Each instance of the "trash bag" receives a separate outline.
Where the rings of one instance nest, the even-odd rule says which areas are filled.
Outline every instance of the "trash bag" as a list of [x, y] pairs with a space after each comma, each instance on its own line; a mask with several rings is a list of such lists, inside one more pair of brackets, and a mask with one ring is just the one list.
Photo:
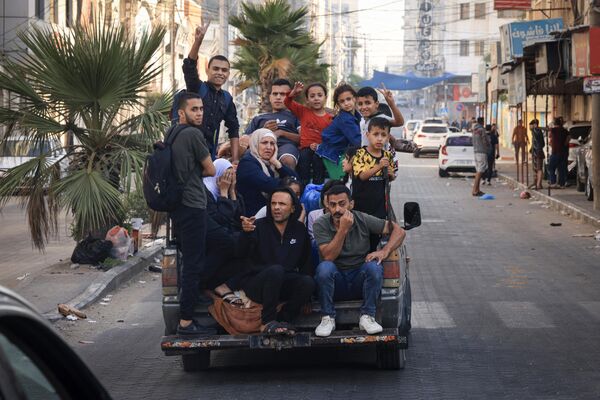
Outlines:
[[75, 248], [71, 257], [71, 262], [79, 264], [89, 264], [96, 265], [110, 256], [110, 253], [113, 246], [112, 242], [110, 241], [99, 239], [93, 239], [90, 234], [89, 236], [78, 243]]
[[115, 226], [107, 232], [106, 239], [107, 240], [112, 242], [112, 248], [110, 254], [111, 257], [119, 260], [126, 261], [129, 254], [133, 255], [133, 242], [127, 230], [120, 226]]
[[302, 204], [303, 204], [307, 214], [314, 210], [321, 208], [320, 199], [321, 193], [323, 186], [322, 184], [318, 185], [319, 184], [308, 184], [305, 189], [302, 195], [300, 200]]

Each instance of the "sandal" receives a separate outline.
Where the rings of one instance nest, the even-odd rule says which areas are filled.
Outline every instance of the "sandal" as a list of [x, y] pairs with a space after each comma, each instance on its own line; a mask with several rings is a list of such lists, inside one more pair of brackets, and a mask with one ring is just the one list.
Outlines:
[[285, 335], [292, 336], [295, 334], [295, 330], [288, 324], [284, 322], [275, 321], [271, 321], [264, 325], [264, 329], [260, 332], [268, 335]]
[[225, 293], [220, 296], [222, 300], [232, 305], [237, 306], [243, 306], [243, 300], [233, 292], [229, 292]]
[[472, 196], [477, 197], [479, 197], [485, 194], [484, 192], [480, 191], [476, 193], [472, 193]]

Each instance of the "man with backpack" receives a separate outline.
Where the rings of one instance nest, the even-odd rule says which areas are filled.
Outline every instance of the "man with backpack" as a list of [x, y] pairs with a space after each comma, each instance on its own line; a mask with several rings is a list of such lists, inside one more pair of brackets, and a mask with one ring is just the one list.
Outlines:
[[193, 320], [193, 311], [199, 297], [198, 289], [200, 277], [204, 267], [207, 218], [206, 206], [207, 200], [202, 176], [215, 176], [216, 170], [209, 152], [205, 137], [200, 127], [202, 123], [204, 110], [202, 100], [197, 93], [184, 93], [180, 96], [177, 113], [179, 117], [179, 123], [169, 131], [165, 141], [171, 145], [171, 166], [174, 177], [179, 183], [183, 183], [181, 198], [181, 202], [170, 214], [183, 257], [184, 266], [181, 275], [180, 310], [180, 321], [177, 330], [177, 334], [213, 334], [215, 329], [203, 327]]
[[187, 91], [199, 94], [204, 104], [204, 116], [201, 127], [204, 133], [212, 159], [216, 158], [220, 127], [220, 123], [224, 120], [230, 140], [232, 156], [232, 163], [236, 164], [239, 160], [239, 125], [236, 108], [230, 93], [222, 89], [230, 74], [230, 64], [227, 58], [221, 55], [214, 56], [209, 60], [207, 68], [207, 81], [203, 82], [199, 78], [197, 67], [198, 52], [210, 23], [209, 21], [206, 25], [198, 26], [195, 32], [195, 39], [187, 58], [183, 60], [183, 70]]

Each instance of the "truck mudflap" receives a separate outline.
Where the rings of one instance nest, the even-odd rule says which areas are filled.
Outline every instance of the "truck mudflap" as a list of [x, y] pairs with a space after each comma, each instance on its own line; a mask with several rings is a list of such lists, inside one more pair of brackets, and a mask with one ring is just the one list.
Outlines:
[[369, 335], [360, 331], [335, 331], [328, 337], [319, 337], [310, 332], [299, 332], [292, 336], [276, 335], [221, 335], [190, 337], [180, 336], [163, 336], [160, 346], [166, 355], [180, 355], [201, 350], [221, 350], [239, 348], [264, 349], [277, 349], [277, 350], [308, 347], [337, 347], [369, 345], [380, 343], [396, 344], [401, 348], [408, 348], [408, 342], [407, 337], [399, 333], [398, 329], [391, 328], [383, 330], [380, 334]]

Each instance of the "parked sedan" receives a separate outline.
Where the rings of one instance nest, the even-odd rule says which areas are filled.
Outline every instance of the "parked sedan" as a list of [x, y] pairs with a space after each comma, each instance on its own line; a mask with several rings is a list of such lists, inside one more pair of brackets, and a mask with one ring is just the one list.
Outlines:
[[422, 122], [421, 120], [407, 120], [403, 127], [403, 135], [404, 135], [403, 139], [409, 140], [413, 140], [414, 132], [418, 129]]
[[577, 183], [577, 190], [581, 192], [585, 192], [586, 198], [591, 201], [593, 200], [593, 195], [592, 176], [593, 172], [592, 163], [592, 140], [591, 136], [587, 142], [578, 148], [576, 160], [577, 168], [577, 175], [576, 179]]
[[438, 164], [440, 177], [448, 177], [450, 172], [475, 172], [475, 165], [472, 138], [472, 134], [464, 132], [462, 133], [450, 133], [445, 139], [439, 151], [439, 157]]
[[79, 357], [56, 332], [54, 328], [43, 318], [39, 315], [29, 303], [13, 292], [0, 286], [0, 399], [110, 399], [109, 394]]
[[423, 153], [433, 153], [437, 154], [445, 138], [450, 133], [447, 124], [424, 124], [418, 128], [414, 136], [413, 141], [417, 147], [417, 150], [412, 154], [416, 159]]
[[584, 121], [566, 121], [564, 127], [569, 133], [570, 138], [569, 143], [568, 170], [571, 177], [576, 175], [577, 171], [575, 169], [577, 166], [577, 156], [580, 146], [585, 143], [590, 135], [591, 129], [591, 123]]

